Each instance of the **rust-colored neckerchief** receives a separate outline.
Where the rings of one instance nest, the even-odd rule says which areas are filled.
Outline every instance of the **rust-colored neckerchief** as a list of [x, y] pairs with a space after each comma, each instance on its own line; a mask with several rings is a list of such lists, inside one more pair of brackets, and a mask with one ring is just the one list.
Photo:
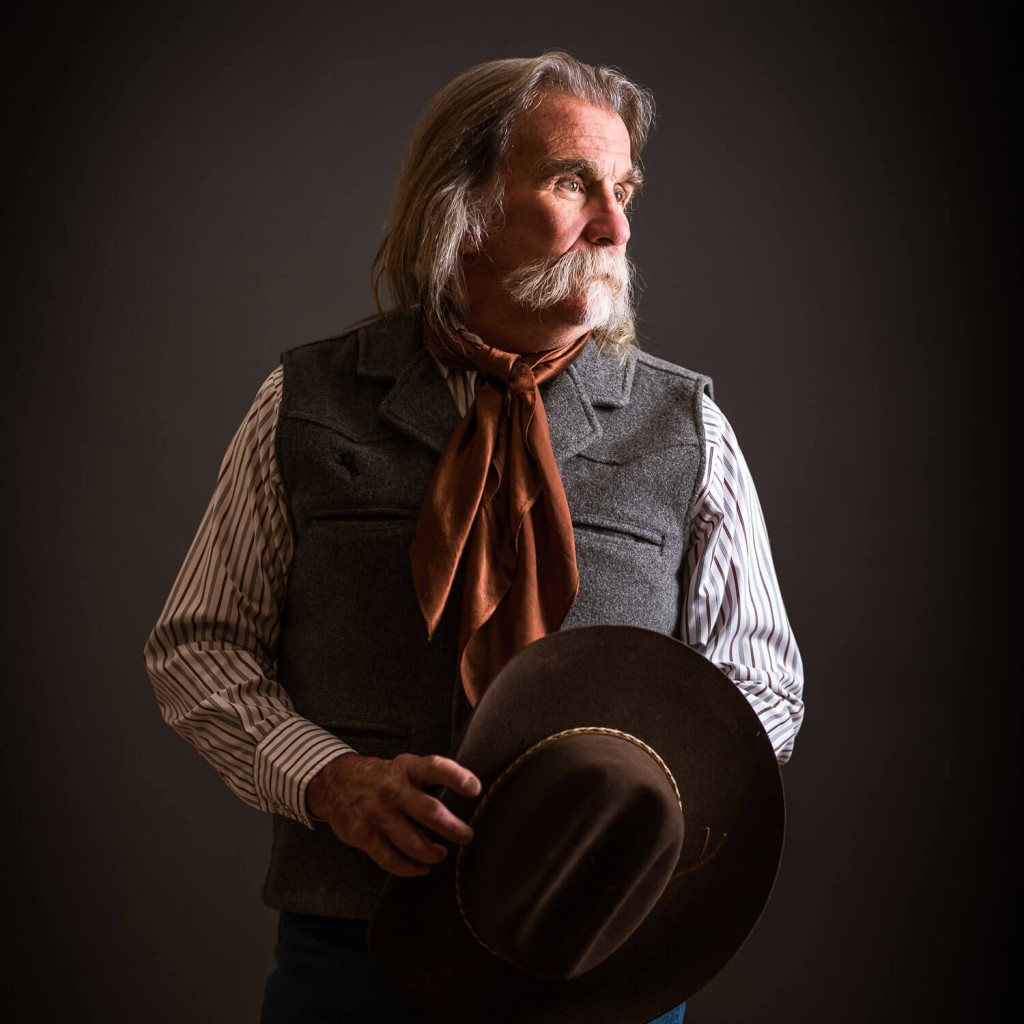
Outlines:
[[432, 355], [447, 366], [478, 371], [475, 399], [451, 436], [434, 473], [419, 516], [411, 548], [413, 582], [431, 638], [441, 618], [461, 558], [465, 550], [465, 578], [459, 640], [460, 676], [470, 705], [475, 706], [490, 680], [517, 650], [560, 627], [577, 595], [579, 584], [571, 519], [562, 482], [552, 451], [545, 409], [536, 385], [565, 369], [585, 346], [590, 333], [559, 350], [523, 355], [471, 343], [453, 334], [427, 312], [425, 338]]

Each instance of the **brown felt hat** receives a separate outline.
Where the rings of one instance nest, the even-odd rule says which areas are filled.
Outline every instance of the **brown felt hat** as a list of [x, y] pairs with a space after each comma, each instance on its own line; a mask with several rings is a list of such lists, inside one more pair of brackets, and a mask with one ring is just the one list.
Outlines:
[[475, 800], [444, 792], [443, 802], [474, 828], [474, 839], [420, 879], [389, 878], [369, 926], [370, 950], [379, 965], [424, 1011], [443, 1024], [534, 1022], [643, 1024], [691, 996], [722, 968], [745, 941], [768, 899], [779, 867], [784, 833], [784, 795], [774, 752], [755, 713], [729, 677], [693, 649], [662, 634], [627, 626], [590, 626], [554, 633], [524, 648], [499, 672], [477, 707], [454, 757], [478, 776], [484, 790]]

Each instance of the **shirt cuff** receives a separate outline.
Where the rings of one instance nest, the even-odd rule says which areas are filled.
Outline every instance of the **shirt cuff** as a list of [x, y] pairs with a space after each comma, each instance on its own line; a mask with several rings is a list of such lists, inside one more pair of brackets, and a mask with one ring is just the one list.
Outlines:
[[330, 761], [340, 755], [354, 752], [351, 747], [326, 730], [303, 718], [296, 716], [279, 725], [262, 740], [255, 751], [254, 778], [257, 797], [261, 809], [299, 822], [312, 829], [315, 822], [306, 805], [306, 791], [309, 781]]

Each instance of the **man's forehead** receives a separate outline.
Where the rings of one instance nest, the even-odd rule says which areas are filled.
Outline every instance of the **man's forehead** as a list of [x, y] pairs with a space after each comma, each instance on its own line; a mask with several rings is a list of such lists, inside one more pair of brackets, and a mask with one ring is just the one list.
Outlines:
[[624, 122], [613, 110], [562, 94], [548, 94], [521, 119], [514, 137], [511, 153], [514, 162], [535, 165], [552, 159], [577, 157], [588, 160], [610, 160], [627, 170], [631, 164], [631, 142]]

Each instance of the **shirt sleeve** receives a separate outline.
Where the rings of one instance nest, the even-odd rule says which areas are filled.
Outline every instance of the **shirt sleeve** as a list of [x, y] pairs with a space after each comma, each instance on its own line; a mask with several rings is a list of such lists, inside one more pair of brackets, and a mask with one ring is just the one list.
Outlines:
[[746, 463], [729, 422], [712, 400], [703, 399], [707, 460], [704, 478], [695, 502], [685, 574], [685, 597], [680, 637], [727, 673], [747, 698], [763, 724], [781, 765], [789, 759], [804, 714], [802, 661], [781, 596], [759, 500]]
[[276, 460], [274, 443], [284, 375], [280, 366], [265, 381], [223, 459], [213, 496], [145, 650], [145, 663], [165, 721], [204, 756], [234, 793], [254, 808], [283, 815], [313, 827], [305, 801], [307, 783], [331, 759], [352, 749], [328, 732], [298, 715], [274, 674], [280, 619], [294, 547], [288, 508]]

